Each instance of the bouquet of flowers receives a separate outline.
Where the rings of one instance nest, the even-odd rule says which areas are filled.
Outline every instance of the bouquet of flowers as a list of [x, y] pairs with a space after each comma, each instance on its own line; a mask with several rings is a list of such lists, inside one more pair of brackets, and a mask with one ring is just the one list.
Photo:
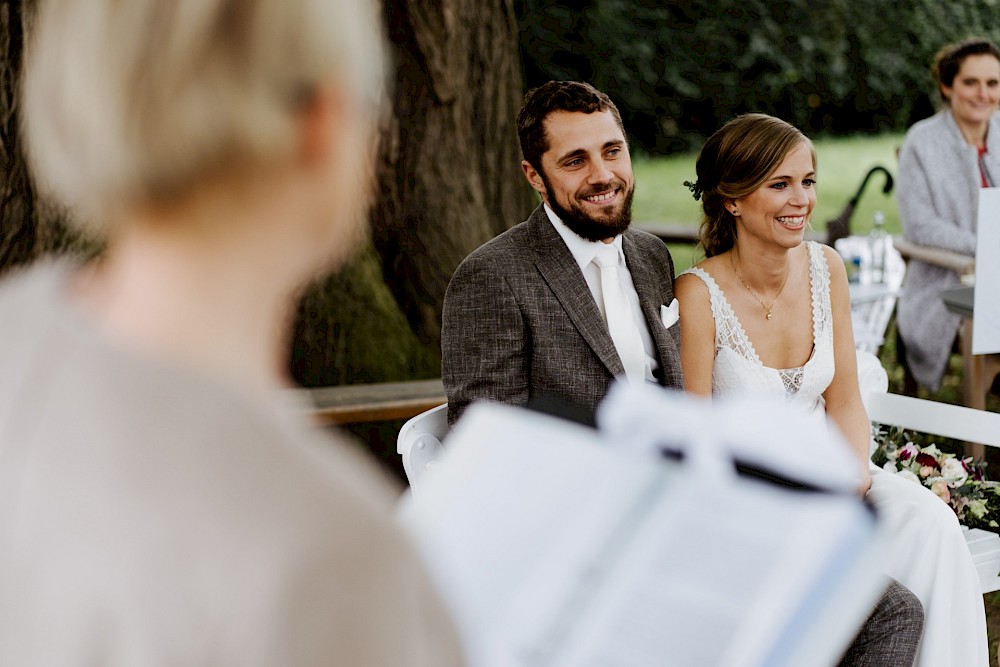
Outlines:
[[873, 427], [873, 435], [877, 448], [871, 460], [886, 470], [927, 487], [953, 509], [961, 523], [971, 528], [979, 528], [1000, 533], [1000, 482], [988, 481], [985, 477], [986, 462], [973, 462], [972, 457], [960, 458], [954, 454], [942, 452], [934, 443], [922, 446], [915, 444], [904, 430], [894, 427]]

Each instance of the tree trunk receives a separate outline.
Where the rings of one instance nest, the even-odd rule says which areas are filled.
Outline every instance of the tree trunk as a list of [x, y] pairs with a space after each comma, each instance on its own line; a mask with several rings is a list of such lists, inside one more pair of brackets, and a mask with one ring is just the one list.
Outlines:
[[36, 4], [35, 0], [0, 0], [0, 164], [0, 269], [0, 274], [45, 255], [73, 254], [83, 259], [93, 256], [100, 251], [100, 241], [85, 238], [67, 225], [68, 212], [40, 194], [32, 182], [19, 132], [19, 84], [24, 46], [29, 34]]
[[17, 92], [23, 48], [25, 4], [20, 0], [1, 0], [0, 5], [0, 102], [0, 210], [0, 272], [28, 262], [34, 257], [36, 250], [36, 227], [34, 219], [35, 199], [19, 141]]
[[[395, 64], [391, 111], [381, 134], [377, 200], [371, 213], [372, 236], [351, 265], [319, 282], [301, 301], [292, 352], [292, 374], [307, 386], [431, 377], [439, 374], [440, 317], [445, 287], [458, 263], [474, 248], [528, 215], [533, 195], [520, 174], [515, 118], [522, 94], [516, 20], [511, 0], [387, 0], [384, 14]], [[71, 252], [85, 256], [97, 252], [96, 245], [67, 232], [62, 212], [41, 202], [30, 181], [18, 140], [17, 89], [25, 27], [35, 0], [0, 0], [0, 138], [4, 171], [0, 183], [0, 271], [47, 253]]]
[[515, 121], [522, 94], [516, 20], [512, 0], [388, 0], [386, 10], [388, 33], [396, 65], [392, 112], [381, 136], [377, 200], [372, 212], [372, 244], [349, 268], [319, 285], [304, 299], [292, 358], [295, 377], [306, 386], [438, 376], [439, 372], [440, 317], [446, 285], [456, 266], [468, 253], [493, 236], [527, 217], [533, 202], [532, 192], [521, 175]]

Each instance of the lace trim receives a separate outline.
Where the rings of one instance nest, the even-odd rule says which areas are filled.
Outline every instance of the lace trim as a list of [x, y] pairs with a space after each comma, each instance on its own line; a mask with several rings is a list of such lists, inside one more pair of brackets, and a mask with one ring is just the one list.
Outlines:
[[[785, 369], [775, 369], [783, 384], [786, 398], [794, 398], [802, 388], [806, 370], [820, 355], [820, 347], [832, 344], [832, 312], [829, 292], [830, 276], [821, 245], [814, 242], [808, 242], [813, 323], [813, 351], [806, 363], [800, 367]], [[716, 332], [715, 339], [716, 355], [722, 348], [730, 349], [746, 359], [764, 368], [770, 368], [763, 365], [752, 343], [723, 292], [710, 274], [699, 268], [692, 268], [684, 272], [696, 275], [705, 283], [709, 291]]]
[[762, 365], [754, 347], [742, 327], [732, 308], [721, 289], [711, 275], [702, 269], [694, 267], [685, 272], [698, 276], [706, 285], [709, 291], [712, 310], [715, 323], [715, 349], [717, 354], [721, 349], [730, 349], [736, 352], [741, 356], [758, 364]]

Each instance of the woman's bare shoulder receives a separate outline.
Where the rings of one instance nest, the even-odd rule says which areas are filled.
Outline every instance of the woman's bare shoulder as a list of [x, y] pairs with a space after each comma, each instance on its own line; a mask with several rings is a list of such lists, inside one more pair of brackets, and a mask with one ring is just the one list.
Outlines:
[[843, 259], [835, 249], [825, 244], [818, 244], [824, 256], [831, 279], [831, 283], [838, 283], [842, 281], [846, 284], [846, 268]]
[[[675, 289], [679, 300], [683, 301], [686, 296], [691, 302], [707, 302], [709, 295], [709, 286], [702, 276], [692, 272], [686, 272], [677, 277]], [[718, 285], [719, 272], [724, 271], [727, 265], [720, 260], [720, 255], [702, 260], [692, 268], [709, 275], [707, 276]]]

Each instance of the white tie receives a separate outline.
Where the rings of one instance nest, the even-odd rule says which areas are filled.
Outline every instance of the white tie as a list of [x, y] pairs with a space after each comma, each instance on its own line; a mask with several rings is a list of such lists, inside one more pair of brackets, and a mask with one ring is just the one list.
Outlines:
[[610, 334], [623, 365], [628, 379], [632, 383], [642, 383], [645, 379], [645, 354], [642, 341], [631, 306], [621, 285], [619, 275], [619, 251], [614, 245], [601, 243], [594, 261], [600, 269], [601, 285], [606, 320]]

